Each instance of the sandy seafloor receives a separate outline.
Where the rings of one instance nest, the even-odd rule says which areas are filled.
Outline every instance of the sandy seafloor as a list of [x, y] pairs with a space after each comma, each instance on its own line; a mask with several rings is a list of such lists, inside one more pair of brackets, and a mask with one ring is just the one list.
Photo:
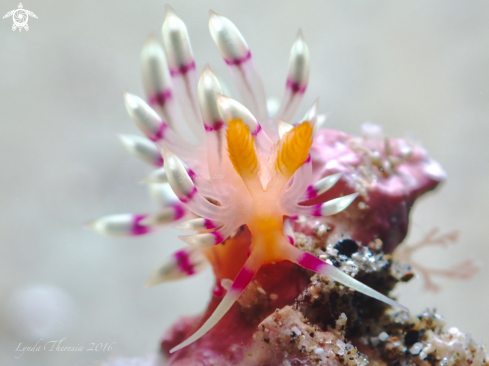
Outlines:
[[[12, 18], [0, 20], [0, 216], [0, 365], [91, 365], [94, 361], [116, 355], [144, 355], [155, 351], [161, 333], [180, 315], [197, 313], [205, 307], [213, 280], [210, 271], [197, 278], [150, 289], [142, 288], [148, 275], [169, 253], [185, 245], [177, 240], [175, 230], [136, 239], [115, 239], [100, 237], [82, 228], [84, 222], [106, 214], [124, 212], [147, 212], [155, 209], [144, 187], [135, 183], [151, 169], [127, 154], [118, 141], [115, 133], [138, 133], [125, 111], [120, 91], [125, 90], [142, 95], [138, 53], [149, 32], [159, 33], [164, 14], [163, 1], [87, 1], [82, 2], [44, 1], [23, 1], [24, 8], [36, 13], [38, 19], [29, 18], [29, 32], [11, 31]], [[424, 293], [422, 280], [414, 280], [397, 289], [400, 301], [416, 312], [434, 306], [448, 319], [448, 323], [472, 334], [475, 339], [489, 341], [487, 307], [489, 300], [487, 218], [489, 214], [488, 174], [489, 102], [489, 2], [484, 0], [376, 1], [318, 1], [175, 1], [170, 3], [188, 26], [199, 71], [206, 61], [230, 85], [230, 77], [208, 33], [207, 20], [209, 8], [232, 19], [248, 41], [264, 81], [268, 95], [282, 97], [289, 49], [300, 26], [312, 53], [310, 82], [299, 117], [317, 96], [321, 97], [320, 111], [332, 113], [326, 125], [359, 135], [362, 121], [378, 122], [391, 137], [414, 136], [443, 165], [450, 179], [437, 192], [418, 201], [412, 215], [410, 243], [437, 226], [443, 231], [459, 230], [459, 243], [445, 250], [434, 248], [418, 254], [417, 259], [433, 267], [446, 268], [470, 256], [481, 262], [481, 273], [467, 281], [439, 279], [442, 289], [439, 293]], [[52, 321], [60, 327], [41, 335], [28, 328], [21, 332], [10, 305], [14, 292], [30, 286], [58, 287], [69, 299]], [[41, 345], [64, 338], [64, 346], [83, 347], [83, 351], [60, 351], [16, 352], [17, 347]], [[92, 343], [114, 343], [112, 351], [86, 351]], [[0, 3], [1, 15], [18, 7], [16, 0]]]

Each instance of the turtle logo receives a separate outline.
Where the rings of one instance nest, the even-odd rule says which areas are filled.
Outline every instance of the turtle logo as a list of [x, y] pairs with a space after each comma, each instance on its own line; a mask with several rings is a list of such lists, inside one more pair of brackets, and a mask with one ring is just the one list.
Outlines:
[[7, 13], [3, 18], [4, 19], [11, 16], [13, 17], [13, 21], [12, 30], [14, 31], [18, 28], [20, 33], [22, 29], [23, 27], [27, 32], [29, 29], [29, 27], [27, 23], [28, 21], [29, 16], [31, 16], [35, 18], [38, 18], [33, 12], [23, 9], [23, 5], [19, 2], [18, 8]]

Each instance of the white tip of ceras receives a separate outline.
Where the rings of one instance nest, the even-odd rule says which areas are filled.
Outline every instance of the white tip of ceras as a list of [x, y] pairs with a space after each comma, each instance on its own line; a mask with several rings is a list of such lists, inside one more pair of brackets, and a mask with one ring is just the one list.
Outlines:
[[309, 50], [304, 38], [301, 30], [299, 30], [296, 40], [293, 45], [291, 49], [289, 62], [288, 77], [288, 82], [294, 83], [297, 88], [305, 88], [307, 85], [309, 77]]
[[167, 126], [150, 106], [140, 98], [133, 94], [125, 92], [123, 95], [127, 112], [142, 132], [152, 141], [157, 141], [161, 139]]
[[173, 9], [169, 5], [165, 5], [165, 19], [162, 28], [162, 35], [163, 43], [169, 65], [171, 70], [177, 70], [182, 66], [188, 65], [194, 62], [193, 56], [187, 29], [184, 23], [177, 15]]
[[218, 93], [215, 94], [217, 105], [218, 110], [222, 118], [224, 123], [228, 124], [232, 120], [237, 119], [241, 119], [245, 125], [249, 126], [250, 132], [254, 135], [256, 135], [260, 129], [259, 125], [256, 119], [250, 111], [240, 103], [233, 99]]
[[207, 125], [216, 123], [222, 121], [216, 102], [216, 93], [222, 94], [222, 90], [218, 80], [214, 73], [212, 71], [208, 64], [206, 64], [200, 76], [198, 83], [198, 97], [203, 121]]
[[177, 237], [193, 247], [202, 248], [213, 246], [220, 243], [219, 236], [213, 232], [211, 233], [207, 233], [191, 235], [183, 235]]
[[212, 37], [219, 51], [225, 60], [226, 61], [230, 62], [241, 59], [247, 56], [249, 52], [248, 46], [245, 40], [235, 25], [227, 18], [218, 14], [211, 10], [209, 16], [209, 29]]
[[165, 54], [162, 47], [158, 41], [157, 37], [153, 34], [150, 34], [144, 44], [141, 53], [141, 63], [143, 78], [143, 82], [146, 93], [149, 98], [158, 93], [161, 93], [167, 89], [171, 89], [171, 79]]
[[109, 236], [119, 237], [141, 235], [150, 232], [150, 230], [139, 223], [147, 216], [145, 215], [123, 214], [117, 214], [102, 217], [86, 224], [85, 227], [86, 227], [102, 235]]
[[174, 193], [171, 187], [168, 183], [163, 184], [148, 184], [150, 196], [162, 207], [174, 206], [175, 205], [180, 204], [180, 200], [178, 198]]
[[140, 184], [150, 184], [163, 183], [167, 183], [168, 179], [164, 167], [155, 170], [139, 181]]
[[320, 114], [317, 116], [316, 127], [317, 129], [322, 128], [325, 124], [328, 116], [326, 115], [328, 114]]
[[278, 127], [279, 137], [282, 138], [288, 131], [292, 130], [294, 126], [291, 124], [281, 119], [279, 119], [278, 122]]
[[185, 202], [192, 198], [193, 194], [196, 192], [196, 188], [185, 167], [184, 163], [164, 145], [160, 147], [164, 158], [164, 166], [171, 188], [180, 201]]
[[317, 121], [319, 102], [319, 98], [316, 98], [316, 99], [313, 104], [306, 113], [301, 122], [306, 121], [313, 127], [313, 136], [315, 135], [317, 128]]
[[197, 231], [214, 229], [220, 226], [208, 219], [202, 218], [194, 218], [196, 219], [187, 220], [182, 222], [178, 225], [175, 227], [178, 229], [190, 231]]
[[336, 214], [346, 209], [355, 199], [359, 194], [358, 192], [352, 194], [337, 198], [326, 202], [322, 204], [320, 208], [320, 212], [322, 216], [328, 216]]
[[344, 173], [337, 173], [325, 177], [318, 181], [313, 185], [314, 192], [316, 195], [320, 195], [324, 193], [333, 187], [341, 178], [343, 174]]
[[163, 159], [156, 145], [151, 141], [145, 138], [135, 135], [118, 135], [124, 147], [132, 154], [142, 160], [154, 166], [162, 167], [163, 163]]

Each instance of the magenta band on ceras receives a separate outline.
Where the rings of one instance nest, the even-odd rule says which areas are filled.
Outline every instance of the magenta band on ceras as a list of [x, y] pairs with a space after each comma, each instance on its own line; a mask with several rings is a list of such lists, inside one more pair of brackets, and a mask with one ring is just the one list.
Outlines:
[[285, 236], [288, 240], [291, 245], [294, 245], [295, 241], [295, 239], [294, 232], [291, 220], [288, 218], [284, 218], [283, 225], [283, 232]]
[[153, 230], [141, 224], [141, 221], [145, 219], [148, 215], [124, 214], [118, 214], [101, 217], [87, 224], [86, 226], [100, 234], [108, 236], [121, 237], [142, 235], [150, 232]]
[[215, 229], [221, 226], [222, 225], [218, 223], [213, 221], [206, 218], [196, 218], [195, 219], [187, 220], [182, 222], [178, 225], [175, 228], [190, 231], [198, 231]]
[[163, 262], [158, 267], [150, 276], [146, 284], [146, 287], [151, 287], [167, 281], [182, 279], [200, 272], [210, 264], [201, 250], [197, 248], [187, 247], [174, 253]]
[[226, 183], [222, 180], [223, 161], [223, 157], [226, 153], [226, 147], [224, 129], [224, 123], [217, 106], [216, 101], [216, 93], [223, 93], [218, 80], [208, 65], [206, 64], [202, 72], [198, 82], [198, 97], [202, 118], [206, 132], [207, 148], [207, 160], [209, 164], [209, 169], [210, 179], [216, 191], [221, 193], [224, 189], [223, 185]]
[[261, 264], [255, 256], [251, 255], [236, 277], [233, 283], [222, 300], [212, 314], [198, 330], [183, 342], [169, 351], [173, 353], [187, 346], [196, 341], [203, 336], [219, 322], [240, 296], [252, 280], [259, 268]]
[[166, 131], [168, 130], [168, 126], [154, 110], [145, 103], [142, 99], [131, 93], [124, 93], [124, 99], [127, 112], [134, 121], [143, 134], [147, 136], [151, 141], [156, 142], [162, 140], [165, 136]]
[[308, 187], [305, 193], [301, 198], [301, 201], [308, 200], [312, 199], [324, 193], [330, 189], [339, 181], [343, 174], [344, 173], [337, 173], [325, 177], [321, 179], [312, 185]]
[[158, 41], [155, 35], [150, 35], [143, 46], [141, 53], [141, 63], [144, 89], [145, 89], [147, 99], [149, 103], [166, 122], [171, 127], [178, 131], [178, 127], [177, 119], [178, 117], [175, 100], [173, 96], [173, 86], [166, 58], [162, 47]]
[[191, 156], [196, 150], [194, 146], [184, 140], [173, 131], [149, 105], [142, 98], [130, 93], [124, 93], [124, 99], [127, 112], [144, 135], [154, 142], [159, 143], [163, 141], [176, 153], [181, 156]]
[[222, 243], [226, 239], [228, 235], [223, 234], [220, 230], [216, 230], [216, 231], [191, 235], [182, 235], [178, 236], [178, 238], [190, 245], [196, 247], [202, 248], [216, 245]]
[[218, 80], [210, 68], [208, 64], [206, 64], [200, 76], [198, 83], [198, 99], [203, 122], [206, 131], [211, 132], [220, 130], [223, 126], [223, 122], [216, 103], [216, 93], [222, 94], [222, 90]]
[[235, 100], [216, 92], [216, 97], [217, 107], [224, 123], [228, 124], [230, 120], [241, 119], [245, 125], [249, 128], [250, 132], [255, 138], [255, 140], [264, 151], [269, 151], [273, 145], [273, 143], [251, 112], [244, 106]]
[[200, 122], [200, 117], [195, 90], [197, 83], [197, 73], [187, 29], [184, 23], [169, 5], [165, 5], [165, 19], [162, 28], [162, 33], [163, 45], [165, 50], [170, 71], [172, 78], [175, 91], [185, 118], [193, 133], [197, 137], [199, 141], [205, 141], [205, 136], [202, 124]]
[[209, 22], [209, 27], [211, 35], [217, 47], [228, 67], [232, 75], [238, 90], [245, 104], [263, 125], [267, 132], [272, 136], [275, 131], [268, 116], [265, 91], [261, 77], [260, 77], [252, 59], [251, 53], [245, 40], [235, 25], [227, 18], [210, 11]]
[[159, 211], [155, 213], [148, 215], [141, 220], [140, 220], [139, 224], [146, 227], [151, 227], [156, 226], [167, 225], [176, 222], [181, 219], [185, 217], [187, 213], [185, 206], [179, 203], [180, 204], [175, 204], [165, 207]]
[[143, 137], [135, 135], [118, 135], [123, 145], [130, 153], [149, 164], [159, 167], [163, 166], [163, 159], [155, 143]]
[[290, 120], [297, 110], [303, 98], [308, 83], [309, 75], [309, 50], [300, 29], [296, 39], [291, 49], [289, 61], [289, 66], [287, 76], [285, 92], [281, 102], [279, 110], [276, 115], [276, 117], [286, 120]]

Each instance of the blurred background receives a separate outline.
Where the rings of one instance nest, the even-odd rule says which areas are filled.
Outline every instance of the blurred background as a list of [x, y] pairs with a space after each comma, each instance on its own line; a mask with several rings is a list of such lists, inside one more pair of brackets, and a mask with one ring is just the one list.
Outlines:
[[[116, 133], [139, 133], [126, 112], [120, 92], [124, 90], [143, 95], [138, 52], [150, 32], [159, 35], [164, 16], [164, 2], [152, 0], [122, 2], [113, 0], [76, 2], [26, 0], [23, 7], [35, 13], [39, 19], [29, 18], [30, 31], [12, 31], [12, 17], [0, 21], [0, 246], [0, 365], [88, 365], [115, 355], [142, 356], [155, 352], [162, 333], [182, 314], [195, 314], [204, 309], [213, 283], [210, 270], [198, 277], [144, 290], [147, 277], [168, 254], [183, 246], [173, 230], [136, 238], [118, 239], [102, 237], [83, 228], [83, 223], [106, 214], [129, 212], [152, 212], [157, 208], [144, 186], [136, 183], [152, 169], [123, 150]], [[438, 293], [424, 292], [422, 279], [414, 279], [396, 290], [400, 301], [416, 313], [435, 306], [451, 325], [471, 334], [477, 341], [487, 341], [489, 288], [487, 221], [489, 214], [488, 174], [489, 150], [489, 4], [487, 0], [334, 1], [177, 1], [169, 3], [188, 26], [199, 73], [206, 61], [229, 86], [232, 80], [210, 37], [207, 24], [209, 8], [230, 18], [239, 28], [251, 48], [269, 96], [282, 97], [290, 47], [301, 27], [311, 52], [310, 82], [299, 116], [320, 95], [320, 112], [331, 112], [326, 125], [357, 135], [364, 120], [377, 123], [392, 137], [411, 136], [422, 144], [447, 172], [449, 180], [436, 191], [418, 201], [412, 213], [409, 242], [414, 243], [436, 226], [442, 232], [459, 231], [458, 243], [447, 248], [431, 248], [415, 254], [418, 261], [433, 268], [451, 268], [466, 258], [476, 258], [482, 267], [478, 275], [468, 280], [433, 278], [442, 287]], [[19, 352], [15, 350], [65, 339], [60, 346], [88, 347], [92, 344], [112, 344], [112, 351], [74, 352]], [[3, 0], [0, 5], [1, 15], [17, 8], [19, 0]]]

